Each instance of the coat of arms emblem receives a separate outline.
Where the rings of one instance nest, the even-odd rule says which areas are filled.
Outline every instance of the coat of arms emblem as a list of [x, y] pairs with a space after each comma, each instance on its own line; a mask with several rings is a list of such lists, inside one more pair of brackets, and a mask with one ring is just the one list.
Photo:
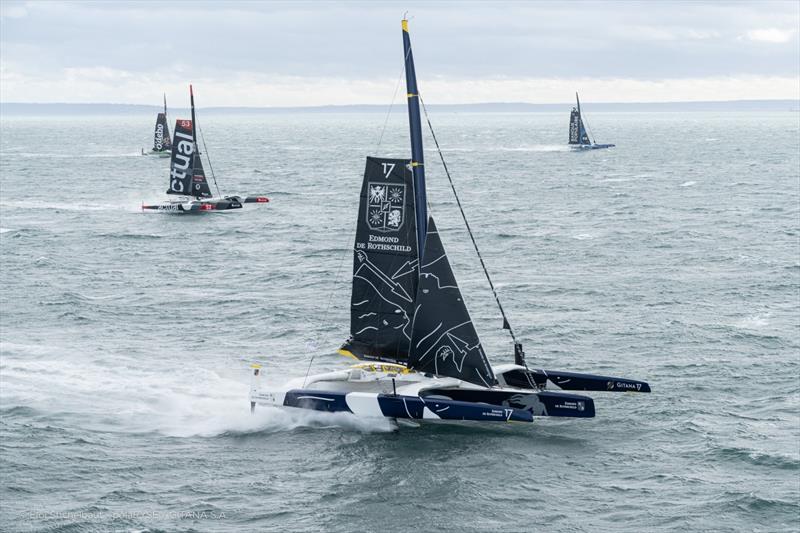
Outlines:
[[367, 222], [370, 229], [382, 232], [390, 232], [399, 230], [402, 226], [404, 221], [405, 196], [406, 184], [377, 183], [368, 182], [368, 191]]

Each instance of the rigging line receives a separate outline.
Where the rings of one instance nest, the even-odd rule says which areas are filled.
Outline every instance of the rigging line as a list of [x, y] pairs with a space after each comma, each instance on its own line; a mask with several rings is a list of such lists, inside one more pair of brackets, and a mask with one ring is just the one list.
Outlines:
[[[340, 279], [343, 264], [345, 258], [352, 249], [344, 245], [342, 249], [339, 262], [334, 279], [334, 287], [331, 289], [328, 303], [323, 314], [327, 322], [330, 317], [332, 302], [334, 296], [338, 290], [336, 286]], [[316, 346], [322, 335], [319, 333], [309, 341], [309, 348], [316, 351]], [[305, 387], [306, 381], [316, 355], [316, 353], [312, 353], [304, 380], [303, 387]], [[356, 218], [351, 232], [345, 234], [348, 239], [352, 238], [358, 223], [358, 219]], [[318, 323], [323, 321], [319, 320]]]
[[[398, 76], [391, 102], [388, 110], [385, 119], [380, 135], [375, 148], [376, 154], [380, 146], [387, 127], [389, 118], [395, 102], [396, 98], [405, 69], [406, 61], [404, 60], [403, 65]], [[340, 278], [342, 266], [344, 263], [344, 259], [348, 254], [351, 249], [343, 246], [343, 251], [340, 256], [340, 259], [334, 279], [334, 288], [331, 290], [328, 303], [323, 314], [326, 318], [329, 318], [333, 298], [337, 291], [336, 284]], [[316, 354], [312, 354], [307, 370], [303, 385], [304, 387]], [[318, 333], [311, 341], [315, 344], [319, 340], [320, 336]], [[357, 219], [353, 229], [354, 231], [357, 226]], [[352, 230], [347, 236], [352, 235]], [[407, 53], [405, 59], [407, 59], [408, 55]]]
[[214, 183], [217, 193], [218, 197], [222, 196], [217, 183], [215, 175], [206, 144], [202, 130], [198, 123], [197, 127], [200, 133], [203, 144], [204, 149]]
[[453, 182], [428, 115], [424, 101], [420, 93], [419, 98], [428, 125], [438, 153], [454, 195], [463, 220], [490, 287], [499, 309], [504, 322], [504, 328], [506, 325], [514, 343], [517, 344], [517, 339], [505, 313], [487, 268], [476, 242]]
[[403, 74], [405, 70], [405, 64], [408, 57], [409, 51], [406, 55], [403, 65], [397, 79], [396, 85], [394, 91], [390, 105], [386, 115], [382, 130], [375, 148], [376, 153], [382, 142], [383, 137], [387, 127], [389, 118], [395, 101], [397, 93], [399, 89]]

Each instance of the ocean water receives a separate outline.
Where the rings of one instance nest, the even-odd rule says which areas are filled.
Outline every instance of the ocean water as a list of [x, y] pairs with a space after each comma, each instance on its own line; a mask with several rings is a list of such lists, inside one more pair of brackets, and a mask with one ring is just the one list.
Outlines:
[[[189, 217], [139, 211], [141, 202], [161, 199], [166, 188], [168, 160], [138, 156], [150, 142], [154, 116], [2, 118], [0, 129], [0, 531], [620, 531], [799, 531], [800, 518], [800, 125], [797, 113], [598, 113], [588, 117], [599, 142], [616, 142], [615, 149], [581, 153], [566, 151], [567, 114], [435, 114], [431, 117], [472, 226], [512, 323], [535, 367], [600, 373], [648, 380], [653, 394], [596, 394], [596, 419], [538, 419], [532, 426], [427, 426], [390, 431], [386, 424], [324, 414], [266, 408], [248, 413], [248, 365], [260, 361], [271, 384], [311, 371], [340, 368], [349, 363], [333, 352], [348, 335], [349, 273], [358, 194], [366, 155], [408, 156], [404, 109], [395, 109], [382, 136], [383, 114], [204, 115], [198, 114], [219, 185], [224, 193], [266, 193], [273, 201], [232, 212]], [[492, 363], [510, 362], [512, 351], [434, 151], [427, 151], [429, 198], [458, 279]]]

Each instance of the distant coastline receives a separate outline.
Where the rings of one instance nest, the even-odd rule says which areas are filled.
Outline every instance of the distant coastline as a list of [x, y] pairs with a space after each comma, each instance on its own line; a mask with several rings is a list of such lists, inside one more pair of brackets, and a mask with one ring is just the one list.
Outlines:
[[[800, 100], [737, 100], [732, 101], [660, 102], [638, 103], [585, 103], [586, 107], [593, 112], [732, 112], [740, 111], [763, 112], [800, 112]], [[153, 114], [162, 108], [155, 105], [93, 103], [35, 103], [7, 102], [0, 104], [0, 116], [109, 115], [128, 115]], [[389, 105], [335, 105], [300, 107], [203, 107], [203, 114], [249, 114], [314, 113], [386, 113]], [[433, 104], [428, 106], [432, 111], [470, 113], [520, 113], [563, 112], [571, 108], [572, 103], [554, 104], [508, 103], [477, 103], [473, 104]], [[174, 112], [186, 111], [187, 108], [175, 107]]]

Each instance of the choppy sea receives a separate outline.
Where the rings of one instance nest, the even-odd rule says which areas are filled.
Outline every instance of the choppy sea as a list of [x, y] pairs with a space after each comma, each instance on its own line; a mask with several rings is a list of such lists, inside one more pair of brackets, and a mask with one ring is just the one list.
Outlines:
[[[262, 363], [269, 383], [306, 373], [320, 371], [350, 364], [334, 351], [348, 335], [350, 256], [365, 155], [408, 157], [404, 110], [393, 113], [382, 137], [382, 114], [203, 115], [198, 116], [222, 193], [267, 194], [272, 203], [198, 217], [140, 212], [140, 203], [164, 198], [169, 161], [138, 155], [151, 141], [154, 116], [2, 117], [0, 134], [0, 531], [400, 531], [723, 531], [796, 532], [800, 526], [800, 128], [798, 113], [597, 113], [588, 117], [598, 142], [616, 142], [616, 148], [578, 154], [565, 149], [568, 114], [432, 113], [432, 120], [477, 240], [532, 366], [624, 376], [649, 381], [653, 394], [596, 394], [596, 419], [538, 419], [532, 426], [486, 427], [424, 426], [391, 432], [386, 425], [339, 416], [261, 408], [249, 415], [248, 365]], [[468, 305], [492, 363], [510, 362], [511, 348], [434, 151], [427, 151], [429, 199]]]

